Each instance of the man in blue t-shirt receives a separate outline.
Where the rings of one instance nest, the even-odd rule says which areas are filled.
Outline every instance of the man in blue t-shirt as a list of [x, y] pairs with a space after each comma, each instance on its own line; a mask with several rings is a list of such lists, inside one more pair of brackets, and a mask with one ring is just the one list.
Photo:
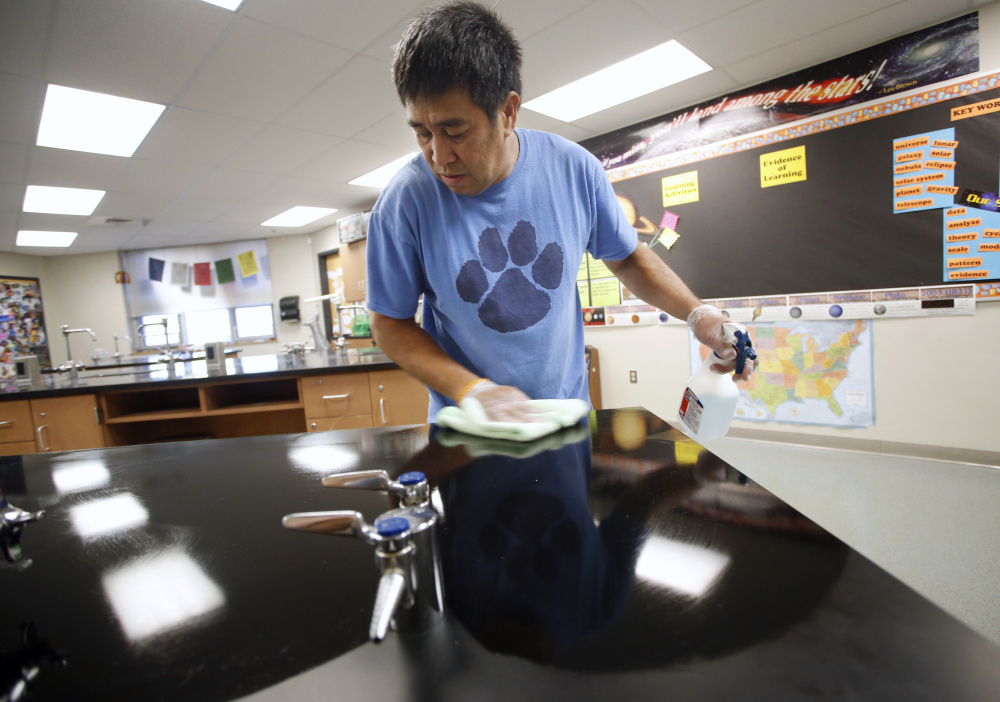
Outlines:
[[[694, 335], [727, 360], [736, 355], [722, 337], [723, 314], [700, 302], [656, 254], [637, 244], [637, 233], [629, 223], [599, 162], [580, 146], [552, 134], [515, 128], [521, 92], [521, 50], [511, 31], [493, 11], [468, 1], [425, 10], [408, 28], [394, 51], [393, 74], [396, 88], [422, 151], [393, 178], [372, 210], [368, 238], [368, 301], [375, 341], [391, 359], [430, 387], [430, 418], [443, 406], [474, 396], [492, 421], [531, 421], [523, 402], [529, 399], [588, 398], [581, 309], [575, 280], [585, 250], [600, 260], [637, 296], [674, 316], [687, 319]], [[424, 296], [422, 327], [414, 321], [420, 295]], [[741, 379], [748, 379], [754, 366], [749, 361]], [[734, 362], [725, 360], [718, 369], [732, 370]]]

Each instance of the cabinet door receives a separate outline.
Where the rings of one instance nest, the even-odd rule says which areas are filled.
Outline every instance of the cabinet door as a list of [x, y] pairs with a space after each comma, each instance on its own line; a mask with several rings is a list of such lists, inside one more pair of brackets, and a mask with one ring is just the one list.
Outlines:
[[105, 444], [102, 426], [99, 421], [96, 397], [92, 395], [72, 395], [63, 397], [36, 399], [30, 401], [37, 443], [39, 451], [60, 451], [93, 448], [103, 448]]
[[366, 238], [361, 240], [340, 246], [339, 251], [343, 273], [344, 302], [363, 302], [366, 298], [367, 293], [366, 284]]
[[302, 392], [306, 418], [338, 417], [348, 415], [371, 415], [371, 408], [368, 384], [368, 372], [352, 372], [319, 376], [303, 376], [302, 381]]
[[32, 420], [32, 416], [29, 399], [8, 401], [0, 403], [0, 443], [21, 443], [34, 441], [34, 430]]
[[372, 414], [376, 426], [390, 426], [426, 423], [429, 400], [427, 387], [402, 370], [369, 371], [371, 391]]

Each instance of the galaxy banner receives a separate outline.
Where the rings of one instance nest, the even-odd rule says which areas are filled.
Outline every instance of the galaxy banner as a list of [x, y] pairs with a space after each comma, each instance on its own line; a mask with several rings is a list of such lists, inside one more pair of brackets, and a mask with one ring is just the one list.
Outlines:
[[794, 121], [877, 99], [894, 93], [911, 90], [979, 71], [978, 13], [972, 13], [956, 19], [893, 39], [861, 51], [728, 95], [581, 142], [583, 146], [597, 156], [606, 170], [737, 137]]

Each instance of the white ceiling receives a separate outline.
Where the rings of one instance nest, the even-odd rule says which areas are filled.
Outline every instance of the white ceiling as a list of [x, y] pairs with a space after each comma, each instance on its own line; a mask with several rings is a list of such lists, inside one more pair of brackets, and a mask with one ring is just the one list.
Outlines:
[[[62, 255], [246, 239], [314, 231], [373, 204], [379, 191], [347, 182], [416, 148], [389, 76], [390, 49], [415, 11], [428, 3], [417, 0], [245, 0], [236, 14], [197, 0], [3, 0], [0, 4], [0, 251], [40, 255]], [[714, 67], [714, 71], [568, 124], [522, 109], [518, 126], [551, 131], [577, 141], [812, 65], [963, 13], [988, 3], [970, 0], [497, 0], [494, 5], [522, 38], [525, 100], [670, 39], [677, 39]], [[165, 104], [167, 109], [131, 159], [39, 147], [34, 145], [47, 83]], [[20, 212], [28, 184], [107, 190], [93, 218]], [[295, 205], [339, 208], [338, 212], [302, 229], [261, 227], [259, 223]], [[68, 250], [14, 246], [17, 230], [79, 231], [80, 235]], [[108, 225], [107, 218], [131, 221]]]

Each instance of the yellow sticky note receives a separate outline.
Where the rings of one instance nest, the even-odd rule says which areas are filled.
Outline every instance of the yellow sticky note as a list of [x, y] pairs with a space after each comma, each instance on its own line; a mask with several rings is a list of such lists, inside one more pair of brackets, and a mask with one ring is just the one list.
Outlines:
[[254, 251], [250, 250], [237, 256], [241, 272], [242, 277], [246, 278], [258, 274], [258, 268]]
[[589, 277], [592, 279], [612, 277], [613, 275], [604, 262], [594, 258], [588, 253], [586, 256], [588, 264]]
[[760, 160], [761, 188], [768, 187], [799, 181], [807, 180], [805, 145], [792, 148], [761, 155]]
[[680, 237], [674, 230], [665, 228], [661, 232], [657, 240], [666, 248], [669, 249], [677, 242]]
[[661, 186], [663, 206], [667, 207], [680, 204], [699, 201], [699, 194], [698, 171], [693, 171], [668, 177], [661, 179]]
[[590, 281], [591, 302], [590, 306], [598, 307], [602, 306], [617, 305], [621, 305], [621, 298], [620, 283], [617, 278], [612, 277], [607, 279], [595, 280]]
[[581, 303], [581, 307], [591, 307], [589, 281], [585, 280], [577, 281], [578, 291]]

